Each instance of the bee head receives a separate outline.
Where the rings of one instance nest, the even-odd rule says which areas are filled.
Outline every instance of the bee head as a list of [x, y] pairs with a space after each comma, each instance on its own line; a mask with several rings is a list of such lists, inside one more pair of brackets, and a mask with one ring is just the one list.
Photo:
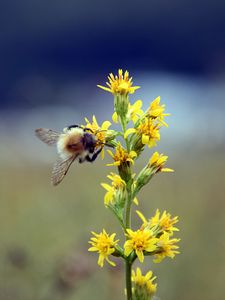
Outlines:
[[83, 136], [83, 142], [85, 149], [86, 151], [87, 149], [90, 153], [94, 153], [95, 148], [96, 144], [96, 139], [94, 135], [90, 133], [85, 132]]

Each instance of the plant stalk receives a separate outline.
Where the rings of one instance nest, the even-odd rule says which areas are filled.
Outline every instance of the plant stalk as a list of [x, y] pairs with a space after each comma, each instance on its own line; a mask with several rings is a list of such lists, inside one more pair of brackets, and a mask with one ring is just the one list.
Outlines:
[[[127, 188], [127, 195], [125, 212], [124, 221], [125, 226], [124, 231], [126, 235], [126, 229], [129, 229], [131, 226], [131, 204], [132, 202], [130, 182], [131, 178], [130, 173], [129, 171], [129, 178], [130, 179], [126, 180]], [[126, 288], [127, 300], [132, 300], [132, 291], [131, 274], [132, 262], [127, 258], [125, 258], [125, 272], [126, 284]], [[123, 132], [125, 135], [127, 122], [126, 123], [125, 119], [120, 118]], [[130, 148], [129, 141], [126, 139], [125, 139], [127, 151], [129, 154]], [[128, 239], [127, 236], [126, 239]]]
[[132, 291], [131, 276], [131, 267], [132, 265], [129, 260], [126, 260], [126, 288], [127, 296], [127, 300], [132, 300]]
[[130, 191], [128, 191], [128, 197], [126, 205], [125, 220], [125, 225], [126, 229], [129, 229], [131, 226], [131, 204]]
[[[132, 300], [132, 290], [131, 275], [131, 271], [132, 263], [127, 257], [126, 264], [126, 286], [127, 296], [127, 300]], [[131, 194], [130, 189], [129, 187], [127, 201], [126, 205], [125, 220], [126, 229], [129, 229], [131, 225]]]

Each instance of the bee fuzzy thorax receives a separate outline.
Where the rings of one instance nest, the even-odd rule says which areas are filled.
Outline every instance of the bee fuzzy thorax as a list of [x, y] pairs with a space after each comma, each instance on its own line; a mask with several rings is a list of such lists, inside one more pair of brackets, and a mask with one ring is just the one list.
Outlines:
[[82, 153], [83, 149], [82, 139], [84, 134], [84, 132], [82, 128], [75, 127], [77, 128], [72, 128], [70, 129], [66, 128], [62, 131], [65, 133], [62, 133], [59, 137], [57, 144], [57, 151], [61, 158], [66, 159], [66, 158], [71, 156], [71, 154], [78, 153], [76, 154]]

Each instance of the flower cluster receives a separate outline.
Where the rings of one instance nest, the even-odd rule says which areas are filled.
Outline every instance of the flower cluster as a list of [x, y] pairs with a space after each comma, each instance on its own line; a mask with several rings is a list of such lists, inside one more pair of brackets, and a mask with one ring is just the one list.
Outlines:
[[128, 300], [150, 300], [156, 292], [157, 283], [153, 283], [156, 277], [152, 277], [152, 271], [148, 271], [146, 275], [142, 275], [140, 268], [137, 268], [136, 273], [133, 269], [131, 277], [132, 265], [137, 258], [142, 263], [151, 256], [154, 263], [160, 263], [165, 257], [174, 258], [178, 252], [178, 245], [179, 239], [173, 237], [174, 232], [179, 231], [175, 225], [178, 221], [178, 217], [173, 217], [165, 211], [161, 213], [157, 209], [154, 216], [148, 219], [139, 211], [136, 212], [142, 222], [141, 226], [136, 229], [131, 228], [131, 211], [133, 202], [138, 205], [137, 196], [140, 190], [151, 180], [154, 175], [165, 172], [173, 172], [173, 170], [165, 166], [169, 157], [156, 151], [152, 153], [145, 166], [136, 174], [132, 172], [133, 166], [145, 148], [154, 148], [160, 140], [160, 129], [163, 127], [169, 127], [164, 118], [171, 115], [165, 112], [165, 104], [160, 103], [161, 100], [159, 96], [151, 102], [144, 112], [142, 100], [138, 99], [133, 104], [130, 102], [129, 95], [134, 93], [140, 86], [133, 86], [132, 77], [129, 77], [129, 72], [123, 72], [120, 68], [118, 75], [110, 74], [106, 86], [97, 85], [102, 89], [114, 95], [114, 111], [112, 115], [113, 122], [121, 124], [121, 131], [117, 131], [109, 129], [112, 124], [108, 121], [103, 122], [100, 127], [94, 116], [91, 123], [87, 118], [85, 127], [89, 129], [95, 136], [97, 141], [96, 147], [103, 149], [105, 145], [114, 148], [107, 151], [112, 160], [107, 166], [118, 169], [118, 173], [112, 172], [107, 176], [111, 183], [101, 183], [102, 187], [106, 190], [104, 201], [105, 206], [111, 210], [119, 221], [124, 233], [124, 241], [123, 245], [119, 245], [119, 240], [115, 240], [115, 233], [110, 235], [104, 230], [99, 234], [92, 232], [93, 236], [90, 241], [91, 246], [88, 251], [94, 251], [99, 254], [98, 263], [102, 268], [106, 260], [112, 267], [116, 264], [110, 260], [111, 256], [124, 258], [126, 266], [126, 292]]
[[[156, 214], [148, 221], [140, 211], [137, 211], [138, 216], [140, 217], [143, 223], [140, 228], [135, 231], [130, 229], [126, 229], [126, 234], [127, 239], [124, 244], [124, 250], [122, 250], [124, 255], [132, 260], [138, 259], [143, 264], [145, 256], [154, 256], [154, 262], [160, 262], [166, 257], [174, 258], [179, 252], [177, 251], [178, 247], [177, 244], [180, 240], [173, 237], [172, 239], [174, 231], [179, 231], [179, 229], [173, 226], [178, 222], [178, 217], [172, 218], [170, 214], [164, 211], [160, 218], [160, 212], [157, 208]], [[109, 255], [113, 253], [106, 252]], [[102, 239], [101, 235], [99, 239]]]
[[180, 230], [172, 225], [176, 224], [178, 221], [178, 216], [172, 218], [170, 214], [165, 211], [160, 216], [160, 212], [159, 209], [157, 209], [155, 214], [148, 222], [141, 212], [137, 210], [136, 212], [140, 218], [143, 222], [142, 227], [142, 229], [147, 228], [149, 228], [157, 232], [158, 233], [167, 232], [171, 234], [173, 234], [174, 231], [178, 231]]
[[157, 97], [150, 105], [146, 112], [141, 111], [142, 104], [142, 100], [137, 100], [128, 112], [127, 117], [128, 120], [132, 120], [135, 126], [126, 130], [126, 131], [124, 136], [126, 140], [130, 134], [131, 136], [131, 142], [130, 140], [132, 150], [136, 151], [139, 154], [143, 150], [145, 145], [151, 148], [157, 145], [157, 143], [160, 139], [160, 127], [164, 126], [168, 127], [167, 123], [164, 121], [164, 117], [171, 115], [167, 113], [164, 113], [165, 105], [160, 105], [160, 97]]

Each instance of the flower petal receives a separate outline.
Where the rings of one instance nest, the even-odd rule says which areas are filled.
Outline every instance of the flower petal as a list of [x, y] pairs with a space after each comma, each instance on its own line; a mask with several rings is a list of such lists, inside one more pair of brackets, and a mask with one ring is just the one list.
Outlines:
[[136, 249], [136, 253], [141, 263], [143, 263], [144, 260], [144, 256], [143, 251], [137, 250]]
[[145, 225], [146, 222], [147, 224], [147, 220], [144, 216], [140, 211], [136, 210], [137, 215], [138, 215]]
[[145, 144], [149, 144], [149, 136], [147, 135], [142, 134], [142, 144], [147, 145]]
[[136, 196], [133, 200], [134, 204], [138, 206], [139, 204], [139, 202]]
[[101, 127], [103, 131], [104, 130], [109, 130], [107, 129], [111, 126], [111, 122], [109, 121], [104, 121]]
[[102, 149], [101, 152], [101, 157], [103, 161], [105, 154], [105, 153], [104, 149]]
[[101, 183], [101, 186], [105, 189], [110, 192], [113, 190], [111, 186], [109, 184], [105, 183]]
[[114, 155], [111, 150], [107, 150], [108, 154], [112, 157], [114, 157]]
[[137, 110], [141, 108], [143, 104], [142, 101], [143, 100], [138, 99], [140, 100], [138, 100], [134, 103], [132, 107], [135, 109], [133, 110]]
[[132, 134], [136, 132], [136, 129], [132, 128], [128, 128], [130, 129], [127, 129], [124, 135], [125, 140], [130, 134]]
[[118, 123], [118, 116], [116, 112], [114, 112], [112, 116], [112, 119], [114, 123]]
[[111, 92], [112, 92], [111, 89], [100, 85], [98, 85], [96, 86], [106, 91]]
[[99, 127], [97, 121], [96, 117], [95, 116], [94, 114], [93, 116], [92, 120], [93, 118], [93, 123], [98, 127]]
[[110, 261], [108, 257], [107, 256], [106, 261], [112, 266], [116, 266], [116, 264], [114, 262]]
[[135, 151], [131, 151], [129, 154], [129, 155], [132, 159], [136, 157], [137, 157], [137, 153]]
[[174, 170], [169, 168], [163, 168], [162, 167], [161, 172], [174, 172]]

